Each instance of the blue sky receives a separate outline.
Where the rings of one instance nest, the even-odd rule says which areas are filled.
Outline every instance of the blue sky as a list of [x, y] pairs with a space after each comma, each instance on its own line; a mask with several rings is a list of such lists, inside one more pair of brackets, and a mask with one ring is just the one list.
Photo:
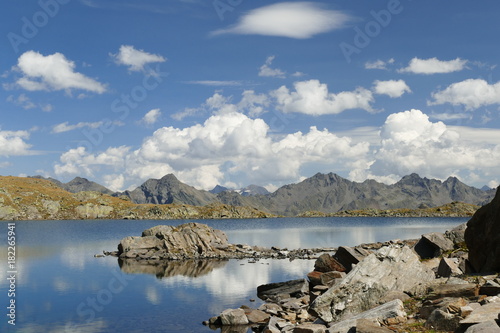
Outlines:
[[500, 94], [498, 1], [488, 0], [477, 3], [461, 0], [452, 2], [398, 0], [378, 1], [310, 1], [184, 0], [154, 1], [43, 0], [3, 2], [0, 19], [0, 175], [46, 175], [66, 181], [81, 175], [116, 190], [131, 189], [150, 178], [159, 178], [168, 173], [197, 188], [210, 189], [218, 184], [236, 188], [257, 183], [271, 190], [288, 183], [297, 182], [318, 172], [334, 172], [357, 182], [369, 178], [390, 184], [413, 172], [429, 178], [445, 179], [454, 175], [469, 185], [495, 187], [500, 183]]

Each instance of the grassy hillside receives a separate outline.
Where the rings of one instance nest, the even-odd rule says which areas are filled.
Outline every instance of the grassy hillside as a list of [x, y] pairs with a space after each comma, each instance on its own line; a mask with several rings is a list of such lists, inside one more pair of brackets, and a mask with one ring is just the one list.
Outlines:
[[300, 216], [309, 217], [324, 217], [328, 216], [345, 217], [422, 217], [470, 217], [481, 207], [476, 205], [459, 202], [453, 202], [448, 204], [437, 207], [417, 209], [398, 209], [380, 210], [376, 209], [356, 210], [342, 211], [337, 213], [327, 214], [320, 212], [309, 211], [302, 214]]
[[117, 198], [97, 192], [88, 192], [70, 193], [60, 188], [50, 181], [36, 178], [10, 177], [0, 176], [0, 220], [35, 220], [54, 219], [58, 220], [65, 219], [183, 219], [206, 218], [255, 218], [270, 217], [274, 215], [264, 213], [253, 208], [232, 206], [216, 203], [201, 207], [180, 204], [164, 205], [142, 204], [134, 204], [127, 198]]

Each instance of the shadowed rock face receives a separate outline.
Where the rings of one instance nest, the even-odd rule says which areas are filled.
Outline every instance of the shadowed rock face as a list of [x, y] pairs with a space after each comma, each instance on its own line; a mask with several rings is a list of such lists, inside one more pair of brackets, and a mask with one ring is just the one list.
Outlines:
[[494, 199], [488, 204], [478, 210], [467, 224], [465, 232], [465, 241], [469, 250], [469, 261], [476, 272], [484, 273], [491, 272], [500, 272], [500, 188], [498, 188]]

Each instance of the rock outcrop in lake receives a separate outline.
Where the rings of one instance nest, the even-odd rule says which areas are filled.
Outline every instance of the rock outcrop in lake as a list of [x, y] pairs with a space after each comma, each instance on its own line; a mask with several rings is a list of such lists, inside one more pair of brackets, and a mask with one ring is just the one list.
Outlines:
[[495, 197], [491, 202], [478, 210], [467, 224], [467, 228], [465, 232], [465, 241], [469, 250], [469, 260], [471, 264], [476, 272], [500, 272], [500, 186]]
[[220, 230], [214, 229], [204, 224], [192, 222], [176, 226], [160, 225], [143, 231], [142, 236], [130, 236], [122, 239], [118, 246], [117, 255], [122, 259], [129, 259], [149, 261], [200, 259], [258, 258], [308, 258], [318, 252], [324, 252], [329, 249], [290, 250], [275, 248], [266, 248], [241, 244], [229, 244], [226, 234]]

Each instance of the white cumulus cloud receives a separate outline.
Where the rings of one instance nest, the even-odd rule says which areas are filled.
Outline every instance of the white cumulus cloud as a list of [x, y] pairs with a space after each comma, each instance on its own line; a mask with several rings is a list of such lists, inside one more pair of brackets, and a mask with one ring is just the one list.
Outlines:
[[451, 128], [440, 122], [431, 122], [428, 116], [421, 111], [415, 109], [389, 115], [380, 131], [380, 145], [374, 154], [372, 163], [365, 171], [357, 170], [354, 174], [359, 178], [356, 180], [363, 180], [367, 177], [377, 179], [386, 182], [395, 182], [403, 176], [415, 172], [422, 176], [431, 178], [444, 179], [453, 175], [465, 180], [469, 179], [475, 181], [482, 179], [487, 180], [490, 175], [498, 174], [495, 169], [500, 159], [500, 144], [481, 142], [477, 140], [478, 131], [474, 131], [476, 138], [472, 135], [470, 140], [465, 141], [461, 134], [467, 132], [461, 130], [457, 127]]
[[432, 93], [433, 100], [428, 102], [429, 105], [438, 105], [448, 103], [455, 105], [463, 105], [467, 110], [476, 109], [483, 106], [496, 104], [500, 104], [500, 81], [494, 84], [491, 84], [482, 79], [469, 79], [452, 84], [443, 90]]
[[301, 81], [294, 84], [295, 91], [290, 91], [285, 85], [271, 93], [278, 103], [278, 108], [287, 113], [291, 112], [302, 113], [312, 115], [337, 114], [349, 109], [362, 109], [370, 112], [374, 111], [370, 103], [375, 102], [371, 91], [364, 88], [358, 88], [353, 91], [345, 91], [334, 94], [328, 91], [328, 86], [317, 80], [310, 80], [308, 81]]
[[382, 94], [387, 95], [392, 98], [397, 98], [402, 96], [405, 92], [410, 94], [411, 90], [410, 87], [406, 84], [404, 80], [393, 80], [383, 81], [375, 80], [374, 85], [373, 91], [377, 94]]
[[150, 63], [154, 63], [165, 62], [167, 59], [160, 55], [154, 54], [149, 53], [142, 50], [136, 50], [133, 46], [129, 45], [122, 45], [119, 50], [118, 54], [110, 54], [110, 55], [118, 65], [124, 65], [128, 67], [129, 71], [144, 71], [146, 65]]
[[31, 91], [36, 91], [41, 90], [52, 91], [65, 90], [69, 92], [73, 89], [84, 90], [100, 94], [106, 92], [106, 86], [93, 79], [75, 71], [75, 62], [68, 60], [62, 53], [56, 53], [46, 56], [34, 51], [27, 51], [18, 58], [18, 63], [16, 69], [21, 72], [23, 76], [16, 81], [17, 85], [26, 90]]
[[344, 27], [346, 23], [350, 20], [350, 16], [342, 12], [333, 10], [326, 9], [320, 4], [312, 2], [282, 2], [255, 9], [244, 15], [236, 25], [227, 28], [214, 31], [211, 35], [232, 34], [261, 35], [268, 36], [276, 36], [300, 39], [306, 39], [318, 34], [327, 32]]
[[25, 140], [29, 139], [30, 135], [29, 131], [4, 131], [0, 130], [0, 156], [13, 156], [28, 155], [32, 153], [30, 150], [31, 146]]
[[[218, 184], [237, 183], [241, 186], [253, 183], [266, 183], [287, 181], [292, 182], [300, 178], [302, 168], [312, 163], [330, 166], [338, 170], [354, 167], [369, 150], [369, 143], [354, 143], [348, 138], [338, 136], [325, 129], [319, 130], [312, 126], [307, 133], [297, 132], [278, 138], [270, 134], [269, 127], [262, 119], [252, 119], [240, 112], [222, 112], [210, 116], [204, 123], [185, 128], [165, 127], [159, 129], [152, 135], [144, 140], [140, 147], [132, 152], [129, 147], [110, 148], [103, 153], [90, 153], [82, 147], [70, 150], [62, 155], [59, 163], [54, 167], [57, 175], [81, 174], [92, 176], [99, 170], [109, 170], [103, 179], [108, 186], [115, 188], [119, 185], [139, 184], [150, 178], [159, 178], [168, 173], [173, 173], [182, 181], [199, 188], [210, 189]], [[124, 175], [124, 181], [116, 175]]]
[[463, 70], [465, 68], [468, 61], [463, 59], [457, 58], [453, 60], [445, 61], [437, 59], [436, 57], [427, 59], [420, 59], [416, 57], [409, 62], [407, 67], [398, 70], [398, 72], [402, 72], [418, 74], [428, 74], [449, 73]]

